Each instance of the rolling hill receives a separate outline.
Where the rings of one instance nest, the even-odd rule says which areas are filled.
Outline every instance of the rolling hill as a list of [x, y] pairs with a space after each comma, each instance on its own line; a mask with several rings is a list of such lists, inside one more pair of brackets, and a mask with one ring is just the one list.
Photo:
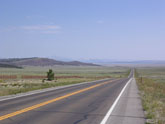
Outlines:
[[46, 58], [41, 58], [35, 57], [33, 58], [16, 58], [4, 59], [0, 59], [0, 64], [6, 64], [6, 65], [19, 67], [20, 66], [48, 66], [61, 65], [78, 66], [100, 66], [92, 63], [87, 63], [76, 61], [72, 61], [68, 62], [60, 61], [52, 59]]
[[0, 63], [0, 67], [7, 68], [17, 68], [21, 69], [22, 67], [10, 64]]

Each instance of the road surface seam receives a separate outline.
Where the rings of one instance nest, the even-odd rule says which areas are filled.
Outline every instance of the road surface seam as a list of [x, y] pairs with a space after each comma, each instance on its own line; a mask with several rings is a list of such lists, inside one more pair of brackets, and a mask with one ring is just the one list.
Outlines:
[[139, 97], [121, 97], [121, 99], [128, 98], [133, 98], [138, 99], [136, 98], [142, 99]]
[[[35, 113], [41, 113], [39, 112], [43, 113], [41, 112], [46, 113], [66, 113], [77, 114], [81, 114], [79, 115], [84, 114], [86, 113], [71, 112], [57, 111], [31, 111]], [[88, 114], [90, 115], [103, 116], [105, 115], [103, 114]]]
[[111, 113], [111, 116], [121, 117], [125, 117], [134, 118], [146, 118], [144, 117], [140, 116], [142, 117], [139, 116], [138, 117], [136, 116], [127, 116], [123, 115], [125, 116], [121, 115], [112, 115]]

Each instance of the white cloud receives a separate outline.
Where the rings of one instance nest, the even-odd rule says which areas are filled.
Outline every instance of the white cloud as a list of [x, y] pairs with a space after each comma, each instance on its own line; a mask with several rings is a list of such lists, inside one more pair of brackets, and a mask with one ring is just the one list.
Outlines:
[[48, 34], [56, 34], [60, 32], [61, 27], [57, 25], [26, 25], [24, 26], [17, 26], [13, 27], [12, 25], [12, 27], [0, 28], [0, 32], [8, 32], [17, 31], [21, 31], [33, 33], [37, 33]]
[[22, 29], [29, 30], [55, 30], [60, 29], [60, 27], [56, 25], [35, 25], [31, 26], [21, 26]]
[[50, 34], [55, 34], [60, 32], [61, 27], [57, 25], [30, 25], [28, 26], [21, 26], [20, 28], [26, 31], [30, 31], [39, 33]]

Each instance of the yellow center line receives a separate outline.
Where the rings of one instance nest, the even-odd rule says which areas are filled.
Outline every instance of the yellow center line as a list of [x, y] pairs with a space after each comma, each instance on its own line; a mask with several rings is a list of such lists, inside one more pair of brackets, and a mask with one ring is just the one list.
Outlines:
[[60, 97], [58, 97], [54, 99], [40, 103], [26, 108], [13, 112], [2, 116], [0, 116], [0, 121], [8, 118], [11, 117], [15, 116], [22, 113], [27, 112], [34, 109], [38, 108], [42, 106], [44, 106], [48, 104], [52, 103], [56, 101], [58, 101], [65, 98], [72, 96], [85, 91], [98, 87], [104, 84], [106, 84], [114, 81], [116, 80], [111, 80], [113, 81], [106, 81], [106, 82], [94, 85], [87, 88], [82, 89], [78, 91], [73, 92]]

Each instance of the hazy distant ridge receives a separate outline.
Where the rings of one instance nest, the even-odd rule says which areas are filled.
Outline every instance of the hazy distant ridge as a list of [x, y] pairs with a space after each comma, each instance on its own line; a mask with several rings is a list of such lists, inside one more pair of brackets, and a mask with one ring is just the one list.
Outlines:
[[78, 61], [74, 61], [68, 62], [60, 61], [52, 59], [46, 58], [39, 58], [36, 57], [32, 58], [18, 58], [4, 59], [0, 59], [0, 64], [5, 64], [17, 66], [50, 66], [59, 65], [63, 65], [78, 66], [99, 66], [99, 65], [91, 63], [87, 63]]
[[165, 60], [139, 60], [135, 61], [127, 60], [111, 60], [97, 59], [93, 59], [91, 60], [87, 60], [83, 62], [90, 62], [98, 64], [165, 64]]

